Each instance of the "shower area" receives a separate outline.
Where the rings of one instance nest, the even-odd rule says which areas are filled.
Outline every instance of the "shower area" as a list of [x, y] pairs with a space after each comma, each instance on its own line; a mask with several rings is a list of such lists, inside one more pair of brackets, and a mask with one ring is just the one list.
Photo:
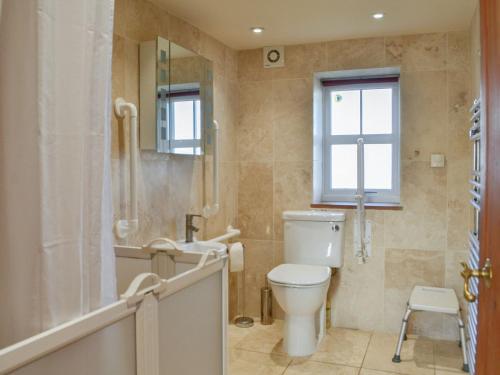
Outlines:
[[[206, 169], [199, 150], [192, 158], [157, 155], [141, 146], [137, 137], [137, 112], [133, 103], [138, 103], [139, 87], [131, 95], [122, 85], [133, 81], [119, 74], [139, 74], [138, 59], [130, 72], [130, 59], [122, 55], [124, 48], [138, 56], [139, 44], [119, 36], [114, 15], [119, 13], [123, 2], [110, 0], [72, 1], [35, 0], [0, 2], [0, 138], [1, 165], [0, 234], [4, 241], [0, 265], [0, 291], [10, 306], [0, 311], [0, 374], [65, 374], [70, 366], [74, 374], [131, 374], [188, 373], [225, 374], [228, 271], [226, 241], [240, 232], [231, 228], [227, 234], [225, 218], [210, 226], [202, 224], [200, 237], [210, 234], [215, 241], [184, 243], [163, 238], [165, 234], [180, 239], [184, 214], [194, 209], [209, 218], [219, 212], [218, 187], [210, 185], [209, 199], [203, 199], [198, 178], [219, 181], [219, 168]], [[149, 174], [161, 171], [170, 187], [170, 196], [151, 195], [150, 191], [159, 188], [148, 183]], [[175, 214], [167, 218], [160, 214], [159, 219], [167, 228], [151, 222], [152, 207], [177, 202]], [[218, 162], [213, 137], [210, 146], [194, 148], [206, 150], [212, 166]], [[111, 99], [124, 96], [133, 102], [115, 106]], [[191, 197], [191, 184], [197, 186]]]

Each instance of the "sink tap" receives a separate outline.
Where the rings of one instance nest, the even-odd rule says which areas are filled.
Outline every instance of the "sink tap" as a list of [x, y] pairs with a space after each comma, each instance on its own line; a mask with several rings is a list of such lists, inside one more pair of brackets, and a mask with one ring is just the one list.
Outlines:
[[186, 214], [186, 218], [185, 237], [185, 243], [189, 243], [193, 242], [193, 232], [198, 232], [200, 228], [195, 227], [193, 224], [193, 218], [196, 217], [201, 217], [201, 215], [197, 214]]

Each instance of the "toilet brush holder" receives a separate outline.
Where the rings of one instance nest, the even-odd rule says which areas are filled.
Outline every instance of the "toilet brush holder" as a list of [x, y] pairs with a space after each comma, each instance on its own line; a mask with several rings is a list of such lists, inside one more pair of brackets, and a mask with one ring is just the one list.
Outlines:
[[272, 308], [272, 290], [266, 283], [265, 287], [261, 288], [261, 325], [270, 325], [273, 323]]

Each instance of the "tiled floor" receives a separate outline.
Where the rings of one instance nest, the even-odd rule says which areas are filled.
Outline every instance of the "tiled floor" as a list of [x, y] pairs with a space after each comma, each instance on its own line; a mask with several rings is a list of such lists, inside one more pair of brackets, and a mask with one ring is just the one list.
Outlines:
[[392, 375], [396, 374], [417, 375], [441, 375], [464, 374], [461, 370], [462, 363], [461, 352], [456, 342], [433, 340], [412, 336], [404, 343], [401, 355], [402, 362], [396, 365], [391, 361], [397, 339], [397, 335], [382, 333], [374, 333], [347, 329], [331, 328], [316, 353], [309, 358], [299, 359], [290, 359], [282, 350], [282, 321], [277, 320], [272, 326], [264, 326], [257, 322], [252, 328], [244, 329], [231, 325], [229, 329], [230, 361], [230, 375], [335, 375]]

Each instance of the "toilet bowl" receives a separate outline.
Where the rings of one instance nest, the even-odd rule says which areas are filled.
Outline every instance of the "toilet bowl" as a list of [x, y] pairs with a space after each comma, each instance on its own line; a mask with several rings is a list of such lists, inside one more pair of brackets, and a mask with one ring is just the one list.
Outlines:
[[315, 352], [318, 344], [324, 334], [326, 297], [331, 275], [331, 268], [324, 266], [293, 264], [283, 264], [276, 267], [267, 275], [268, 281], [272, 288], [275, 298], [285, 313], [284, 344], [284, 350], [291, 356], [296, 357], [309, 356]]

